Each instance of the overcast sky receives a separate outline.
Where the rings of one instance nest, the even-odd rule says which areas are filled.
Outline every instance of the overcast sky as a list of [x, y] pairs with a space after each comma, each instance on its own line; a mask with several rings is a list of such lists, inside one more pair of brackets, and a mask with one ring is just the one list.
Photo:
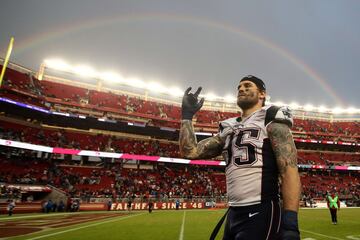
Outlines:
[[190, 0], [175, 1], [163, 0], [150, 0], [146, 1], [134, 0], [3, 0], [0, 9], [0, 54], [4, 57], [10, 37], [15, 36], [15, 43], [11, 61], [37, 71], [44, 58], [61, 58], [72, 64], [87, 64], [99, 71], [115, 71], [126, 77], [138, 77], [148, 81], [157, 81], [167, 86], [177, 86], [184, 90], [189, 86], [203, 86], [203, 93], [212, 92], [220, 96], [231, 94], [235, 95], [238, 82], [241, 77], [250, 74], [260, 77], [265, 81], [272, 101], [295, 102], [304, 105], [309, 103], [331, 107], [339, 106], [360, 108], [360, 0], [250, 0], [246, 1]]

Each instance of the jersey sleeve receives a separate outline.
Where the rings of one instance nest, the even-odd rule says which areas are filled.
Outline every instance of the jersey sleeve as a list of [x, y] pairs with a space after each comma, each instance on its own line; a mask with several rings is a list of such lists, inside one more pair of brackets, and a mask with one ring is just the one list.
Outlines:
[[265, 126], [266, 126], [272, 122], [276, 122], [283, 123], [289, 126], [290, 129], [293, 125], [293, 117], [292, 112], [290, 108], [285, 106], [281, 107], [275, 106], [271, 106], [267, 111], [265, 119]]

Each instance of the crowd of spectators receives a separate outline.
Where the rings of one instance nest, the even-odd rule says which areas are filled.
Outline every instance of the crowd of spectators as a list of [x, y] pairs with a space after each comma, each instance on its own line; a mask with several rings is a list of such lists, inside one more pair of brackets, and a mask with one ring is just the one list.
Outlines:
[[[64, 110], [68, 112], [84, 114], [84, 108], [89, 115], [111, 119], [124, 119], [124, 115], [119, 115], [119, 111], [130, 116], [133, 114], [142, 114], [143, 120], [146, 124], [179, 128], [180, 108], [178, 105], [166, 104], [153, 101], [146, 101], [139, 97], [122, 94], [117, 94], [110, 92], [104, 92], [48, 81], [39, 81], [30, 73], [22, 73], [12, 69], [8, 69], [5, 76], [4, 83], [4, 90], [0, 92], [0, 95], [32, 104], [43, 106], [45, 101], [51, 109]], [[295, 119], [295, 123], [293, 129], [297, 137], [306, 139], [313, 138], [319, 140], [334, 141], [359, 142], [360, 138], [360, 122], [356, 121], [342, 122], [334, 122], [308, 119], [304, 120], [300, 119]], [[202, 110], [196, 116], [196, 124], [214, 128], [216, 129], [218, 121], [231, 117], [238, 116], [239, 113]], [[20, 90], [23, 92], [10, 92], [11, 89]], [[56, 99], [61, 101], [51, 102], [51, 99]], [[23, 95], [24, 91], [30, 95]], [[164, 120], [159, 122], [162, 118]]]
[[150, 195], [158, 199], [164, 200], [175, 197], [190, 199], [202, 197], [219, 197], [224, 196], [225, 192], [224, 174], [220, 169], [204, 168], [199, 168], [194, 166], [188, 167], [164, 167], [159, 166], [155, 169], [151, 170], [145, 170], [123, 169], [120, 171], [113, 169], [115, 180], [114, 188], [116, 192], [121, 198], [125, 198], [134, 193], [139, 196]]
[[301, 171], [300, 175], [301, 177], [302, 189], [303, 195], [313, 199], [321, 199], [334, 189], [342, 199], [360, 200], [360, 181], [358, 172], [341, 172], [337, 171], [315, 170], [311, 170], [309, 171]]
[[[2, 127], [0, 127], [0, 138], [31, 143], [56, 147], [100, 151], [126, 153], [140, 155], [146, 155], [168, 157], [180, 157], [178, 145], [176, 142], [166, 141], [161, 141], [153, 139], [146, 140], [125, 138], [99, 134], [95, 135], [91, 134], [80, 133], [62, 130], [46, 129], [41, 129], [3, 121], [0, 121]], [[360, 165], [360, 156], [353, 153], [344, 153], [338, 152], [336, 153], [316, 151], [303, 151], [299, 150], [298, 161], [301, 164], [335, 166], [340, 165]]]
[[[203, 167], [189, 166], [168, 167], [166, 166], [153, 166], [155, 169], [140, 169], [124, 168], [119, 164], [113, 164], [107, 168], [99, 167], [62, 165], [60, 162], [42, 160], [41, 164], [38, 159], [27, 160], [12, 157], [11, 159], [3, 158], [0, 161], [2, 168], [0, 171], [0, 182], [4, 183], [23, 184], [37, 184], [44, 185], [49, 184], [57, 187], [65, 191], [73, 197], [77, 197], [89, 200], [92, 197], [103, 197], [128, 198], [134, 194], [138, 197], [152, 196], [158, 199], [166, 199], [174, 197], [181, 197], [191, 199], [194, 197], [217, 196], [224, 196], [225, 192], [225, 179], [222, 169], [215, 169]], [[2, 194], [9, 194], [10, 193], [2, 190]]]
[[88, 134], [70, 131], [38, 128], [4, 121], [0, 121], [0, 138], [11, 140], [24, 142], [55, 147], [90, 150], [97, 151], [120, 152], [134, 154], [148, 155], [168, 157], [179, 157], [179, 152], [178, 145], [170, 141], [163, 141], [148, 139], [150, 140], [139, 140], [100, 134]]
[[[4, 90], [0, 92], [2, 96], [32, 104], [43, 106], [45, 101], [52, 110], [63, 111], [76, 114], [86, 114], [96, 117], [101, 117], [109, 119], [123, 120], [125, 115], [137, 115], [142, 114], [142, 121], [149, 125], [155, 125], [179, 128], [180, 108], [178, 105], [166, 104], [153, 101], [145, 101], [139, 97], [108, 92], [103, 92], [47, 81], [39, 81], [30, 74], [23, 74], [10, 69], [4, 81]], [[335, 122], [306, 119], [308, 120], [296, 119], [293, 129], [296, 136], [300, 138], [333, 141], [359, 142], [360, 138], [360, 122], [355, 121], [347, 122]], [[231, 117], [237, 116], [240, 113], [202, 110], [197, 115], [195, 120], [197, 125], [211, 127], [216, 129], [218, 121]], [[18, 92], [9, 92], [10, 89], [20, 90], [24, 92], [28, 92], [30, 95], [23, 95]], [[51, 99], [56, 99], [61, 101], [51, 102]]]
[[[34, 153], [23, 150], [18, 150], [18, 159], [10, 159], [8, 152], [1, 161], [0, 183], [36, 184], [49, 184], [59, 187], [72, 196], [87, 199], [98, 197], [128, 198], [133, 196], [142, 197], [154, 196], [159, 199], [166, 199], [174, 197], [192, 198], [196, 197], [211, 196], [223, 197], [226, 195], [224, 174], [222, 169], [190, 167], [171, 167], [157, 166], [153, 169], [128, 169], [116, 165], [111, 165], [106, 168], [92, 168], [88, 166], [76, 167], [67, 167], [53, 161], [51, 155], [41, 163], [37, 158], [24, 162], [24, 158], [31, 158]], [[111, 119], [123, 119], [124, 115], [128, 118], [132, 116], [140, 117], [147, 125], [164, 126], [178, 128], [180, 117], [180, 106], [145, 100], [139, 97], [93, 90], [47, 81], [39, 81], [31, 74], [25, 74], [8, 68], [0, 95], [18, 101], [62, 111], [69, 111], [99, 117]], [[168, 157], [179, 157], [178, 144], [168, 141], [130, 139], [99, 134], [90, 134], [60, 130], [53, 130], [8, 122], [0, 120], [0, 138], [63, 148], [84, 149], [99, 151], [110, 151], [146, 155], [154, 155]], [[295, 123], [293, 128], [294, 136], [299, 138], [332, 141], [360, 142], [360, 122], [356, 121], [346, 122], [295, 119]], [[320, 172], [303, 171], [302, 176], [304, 193], [308, 196], [319, 197], [324, 195], [328, 190], [326, 186], [336, 186], [342, 194], [359, 198], [359, 185], [358, 174], [346, 176], [341, 175], [337, 172], [318, 171]], [[299, 152], [299, 163], [304, 164], [333, 166], [338, 165], [359, 165], [359, 157], [355, 154], [315, 152]], [[216, 129], [218, 121], [239, 115], [239, 113], [202, 110], [196, 117], [196, 126]], [[21, 193], [13, 189], [8, 189], [5, 185], [1, 185], [1, 197], [17, 196]]]
[[309, 119], [303, 120], [299, 119], [295, 119], [293, 128], [294, 134], [297, 137], [305, 139], [312, 139], [328, 141], [339, 142], [345, 142], [358, 143], [360, 140], [360, 122], [356, 121], [346, 122], [336, 122], [322, 121]]
[[[149, 165], [148, 169], [144, 169], [124, 167], [121, 163], [116, 163], [103, 167], [96, 167], [72, 165], [65, 165], [61, 162], [53, 160], [47, 160], [14, 158], [8, 159], [4, 156], [0, 161], [2, 168], [0, 172], [0, 182], [18, 184], [37, 184], [44, 185], [49, 184], [65, 191], [69, 196], [89, 201], [94, 198], [126, 199], [130, 197], [144, 199], [152, 197], [160, 201], [165, 201], [176, 198], [182, 198], [191, 200], [208, 197], [222, 199], [226, 199], [226, 189], [224, 169], [220, 167], [206, 167], [174, 164], [170, 165]], [[303, 195], [321, 199], [331, 188], [337, 188], [340, 194], [348, 199], [359, 199], [359, 172], [345, 172], [322, 170], [301, 170], [301, 179], [303, 186]], [[1, 185], [1, 198], [21, 198], [21, 193], [15, 189], [6, 189], [5, 185]]]
[[[1, 178], [0, 181], [0, 199], [21, 199], [21, 193], [19, 189], [10, 188], [5, 185], [5, 179]], [[3, 174], [1, 174], [1, 177], [3, 177]]]
[[334, 153], [317, 151], [298, 151], [298, 163], [300, 164], [317, 165], [321, 165], [330, 167], [335, 166], [360, 166], [360, 155], [356, 154], [337, 152]]

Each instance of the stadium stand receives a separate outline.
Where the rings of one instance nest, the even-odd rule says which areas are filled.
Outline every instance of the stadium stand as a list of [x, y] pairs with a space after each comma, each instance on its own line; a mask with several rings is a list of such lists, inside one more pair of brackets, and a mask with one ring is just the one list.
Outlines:
[[[83, 128], [79, 128], [81, 119], [75, 118], [65, 123], [61, 118], [62, 126], [48, 122], [49, 116], [36, 113], [34, 109], [28, 110], [6, 106], [0, 117], [0, 138], [5, 139], [53, 147], [127, 153], [141, 155], [152, 155], [177, 158], [179, 154], [176, 138], [159, 132], [165, 129], [176, 134], [180, 118], [180, 105], [170, 102], [148, 100], [136, 94], [118, 93], [93, 89], [47, 80], [38, 81], [33, 73], [9, 68], [6, 73], [4, 82], [0, 92], [0, 97], [35, 106], [41, 107], [47, 111], [55, 111], [63, 114], [82, 115], [96, 120], [100, 117], [105, 123], [103, 128], [93, 125]], [[93, 162], [83, 157], [79, 159], [5, 147], [1, 147], [0, 170], [1, 198], [15, 197], [24, 200], [21, 192], [16, 189], [9, 189], [6, 184], [49, 184], [63, 190], [72, 197], [80, 198], [86, 201], [96, 198], [108, 198], [120, 199], [134, 197], [142, 199], [152, 197], [164, 201], [180, 197], [185, 199], [214, 198], [223, 202], [227, 194], [223, 167], [209, 167], [177, 164], [149, 163], [121, 159], [108, 161], [104, 159]], [[316, 144], [297, 141], [299, 165], [321, 166], [309, 169], [300, 167], [304, 198], [324, 198], [326, 192], [333, 188], [340, 189], [342, 199], [355, 202], [359, 200], [359, 171], [333, 170], [333, 166], [360, 166], [359, 144], [360, 140], [360, 123], [358, 119], [337, 121], [333, 119], [307, 118], [303, 116], [295, 116], [294, 137], [303, 140], [317, 140]], [[225, 112], [218, 110], [204, 109], [196, 117], [195, 127], [199, 132], [216, 133], [219, 120], [239, 115], [237, 111]], [[128, 129], [134, 124], [141, 129], [130, 133], [124, 128], [105, 130], [110, 124], [125, 123]], [[321, 141], [331, 141], [333, 144], [326, 144]], [[150, 136], [146, 132], [157, 132]]]
[[[180, 106], [169, 105], [142, 100], [137, 97], [126, 96], [86, 89], [48, 81], [41, 81], [41, 91], [51, 109], [77, 114], [84, 114], [89, 116], [104, 117], [111, 119], [124, 119], [124, 114], [129, 119], [133, 118], [133, 120], [157, 125], [178, 128], [179, 126], [178, 121], [180, 118]], [[295, 119], [295, 122], [293, 130], [296, 135], [303, 138], [315, 137], [320, 140], [358, 142], [360, 138], [360, 124], [358, 121], [344, 122], [334, 122], [327, 121]], [[224, 113], [217, 111], [202, 110], [196, 118], [196, 126], [213, 129], [211, 130], [216, 132], [217, 124], [219, 120], [237, 116], [237, 113]], [[0, 95], [4, 97], [8, 96], [11, 99], [21, 101], [39, 106], [43, 106], [43, 98], [33, 99], [35, 95], [27, 95], [20, 93], [14, 91], [17, 89], [23, 89], [23, 83], [18, 85], [13, 84], [14, 88], [5, 88], [8, 92], [2, 91]], [[6, 83], [5, 86], [10, 86]]]

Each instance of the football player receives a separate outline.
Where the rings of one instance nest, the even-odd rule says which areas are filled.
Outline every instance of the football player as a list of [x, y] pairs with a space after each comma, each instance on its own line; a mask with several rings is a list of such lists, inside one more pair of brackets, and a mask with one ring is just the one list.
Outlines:
[[[287, 107], [265, 106], [266, 94], [266, 86], [262, 80], [254, 76], [249, 75], [241, 79], [238, 86], [237, 105], [242, 109], [242, 116], [228, 119], [219, 123], [219, 134], [197, 142], [195, 134], [192, 119], [196, 112], [200, 110], [205, 100], [198, 97], [201, 91], [201, 86], [195, 93], [191, 93], [191, 86], [186, 90], [182, 102], [182, 119], [179, 139], [180, 151], [183, 157], [194, 159], [206, 159], [215, 157], [222, 154], [226, 162], [226, 178], [229, 209], [227, 213], [223, 240], [233, 239], [240, 240], [275, 239], [296, 240], [300, 239], [297, 216], [300, 194], [300, 180], [297, 165], [297, 152], [290, 129], [293, 123], [292, 114]], [[210, 239], [214, 239], [222, 221], [220, 221], [213, 233]], [[279, 196], [279, 176], [281, 183], [282, 207]]]

